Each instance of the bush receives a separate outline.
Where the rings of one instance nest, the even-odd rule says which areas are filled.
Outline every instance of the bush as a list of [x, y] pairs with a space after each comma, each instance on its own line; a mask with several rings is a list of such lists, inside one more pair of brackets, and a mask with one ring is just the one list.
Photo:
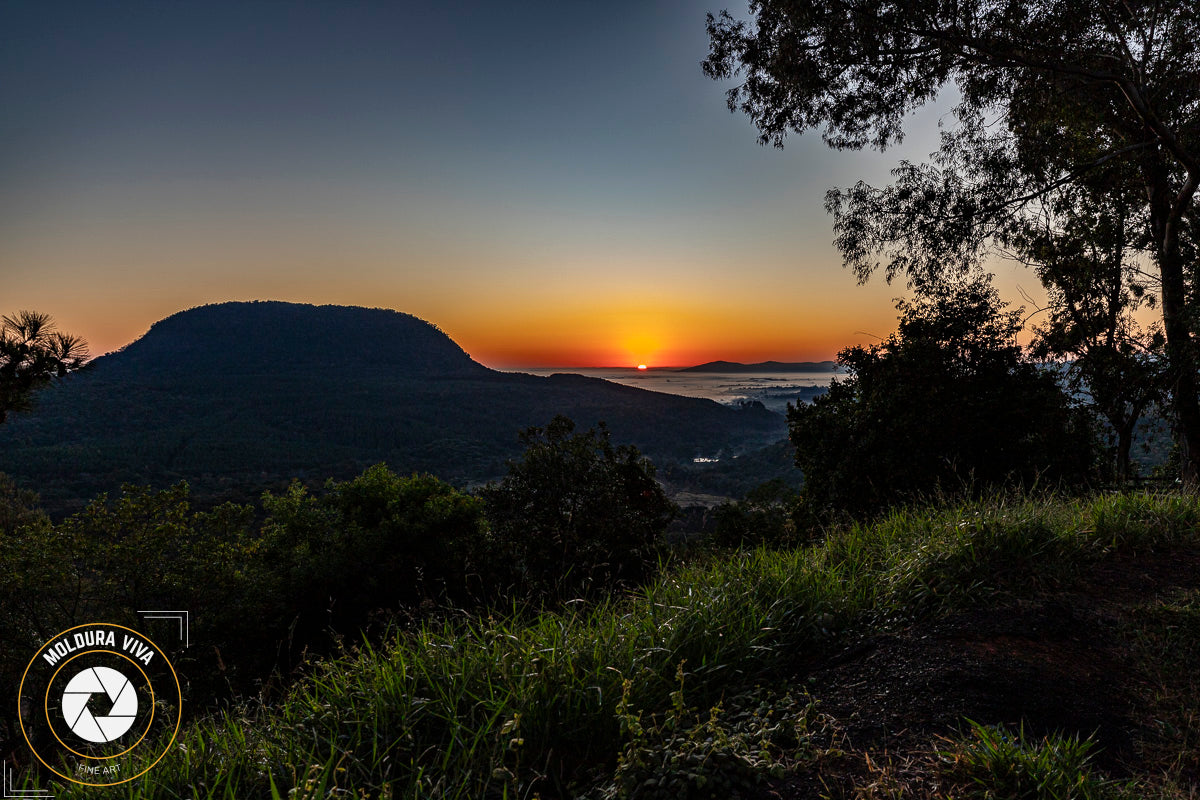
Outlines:
[[1025, 361], [1015, 338], [1021, 326], [1019, 312], [1005, 312], [993, 287], [981, 281], [898, 305], [902, 313], [898, 331], [879, 346], [847, 348], [838, 359], [852, 374], [809, 405], [789, 409], [790, 438], [796, 449], [796, 463], [805, 475], [805, 498], [813, 507], [866, 515], [898, 503], [924, 500], [934, 495], [976, 494], [1003, 486], [1075, 486], [1088, 483], [1097, 462], [1097, 442], [1086, 414], [1072, 403], [1060, 387], [1056, 373]]
[[274, 602], [270, 613], [279, 629], [292, 625], [302, 645], [313, 641], [325, 627], [341, 633], [354, 633], [365, 627], [374, 611], [415, 610], [418, 606], [468, 605], [475, 602], [489, 549], [480, 501], [429, 475], [402, 477], [380, 464], [345, 482], [327, 481], [324, 494], [314, 495], [296, 481], [282, 495], [264, 494], [263, 506], [268, 515], [260, 538], [259, 583], [264, 594]]
[[522, 587], [521, 593], [545, 598], [585, 596], [596, 590], [643, 581], [651, 574], [663, 534], [677, 511], [654, 478], [656, 468], [632, 446], [613, 447], [604, 424], [585, 433], [574, 434], [574, 422], [560, 414], [544, 428], [533, 427], [520, 434], [526, 449], [521, 458], [510, 462], [506, 478], [481, 490], [498, 553], [508, 567], [511, 580]]
[[56, 525], [28, 508], [26, 495], [8, 492], [4, 515], [21, 523], [0, 531], [3, 560], [0, 575], [0, 638], [7, 646], [0, 661], [0, 685], [16, 679], [33, 649], [53, 633], [84, 622], [100, 620], [137, 627], [139, 609], [189, 609], [191, 648], [178, 654], [176, 666], [187, 676], [193, 708], [230, 692], [248, 692], [274, 671], [290, 669], [306, 650], [329, 650], [328, 630], [354, 635], [367, 627], [375, 611], [417, 610], [421, 604], [470, 604], [490, 553], [480, 500], [429, 476], [400, 477], [378, 464], [351, 481], [327, 483], [324, 493], [315, 496], [297, 482], [281, 495], [266, 494], [262, 501], [265, 518], [251, 505], [225, 504], [201, 513], [192, 510], [187, 483], [159, 491], [128, 485], [113, 502], [102, 495], [81, 512]]
[[715, 509], [716, 527], [712, 541], [719, 546], [732, 548], [777, 547], [794, 545], [807, 538], [809, 529], [803, 518], [800, 494], [794, 490], [782, 479], [773, 479], [750, 491], [740, 501], [723, 503]]

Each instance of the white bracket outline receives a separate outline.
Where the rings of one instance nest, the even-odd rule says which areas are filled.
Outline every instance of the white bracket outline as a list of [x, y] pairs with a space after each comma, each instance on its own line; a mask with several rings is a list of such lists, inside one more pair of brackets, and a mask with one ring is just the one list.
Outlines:
[[47, 789], [14, 789], [14, 770], [4, 761], [0, 761], [0, 771], [2, 771], [2, 798], [22, 798], [26, 800], [32, 800], [36, 797], [40, 800], [48, 800], [56, 796]]
[[177, 619], [179, 622], [179, 636], [185, 648], [190, 647], [190, 625], [189, 612], [185, 610], [138, 610], [137, 613], [144, 616], [147, 619]]

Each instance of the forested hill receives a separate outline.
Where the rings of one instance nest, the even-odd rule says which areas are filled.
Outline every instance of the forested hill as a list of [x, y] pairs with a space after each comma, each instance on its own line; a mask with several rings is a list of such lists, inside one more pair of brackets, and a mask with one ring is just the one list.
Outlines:
[[145, 336], [96, 364], [110, 374], [150, 377], [186, 374], [238, 375], [291, 373], [297, 370], [325, 369], [344, 371], [377, 370], [412, 376], [463, 377], [489, 373], [435, 326], [412, 315], [390, 310], [328, 305], [316, 306], [270, 301], [217, 303], [180, 312], [155, 323]]
[[757, 405], [739, 410], [708, 401], [647, 391], [574, 375], [537, 376], [496, 372], [476, 362], [438, 328], [412, 316], [381, 309], [258, 302], [211, 305], [182, 312], [156, 323], [142, 338], [39, 395], [34, 411], [14, 417], [0, 428], [0, 469], [41, 494], [46, 507], [58, 512], [74, 509], [100, 491], [116, 491], [123, 482], [164, 486], [184, 478], [200, 499], [243, 498], [296, 477], [312, 480], [350, 476], [381, 460], [400, 472], [428, 471], [461, 484], [503, 474], [505, 460], [519, 453], [518, 431], [564, 413], [584, 428], [606, 420], [615, 442], [635, 444], [661, 464], [745, 449], [783, 438], [784, 418]]

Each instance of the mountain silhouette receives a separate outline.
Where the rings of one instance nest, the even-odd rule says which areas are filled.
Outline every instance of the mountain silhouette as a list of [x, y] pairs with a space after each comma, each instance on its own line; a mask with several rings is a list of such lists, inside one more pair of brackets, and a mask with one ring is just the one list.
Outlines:
[[479, 364], [438, 328], [413, 316], [389, 310], [260, 301], [217, 304], [186, 310], [155, 323], [143, 337], [38, 395], [33, 411], [14, 416], [0, 428], [0, 469], [41, 494], [46, 507], [57, 514], [75, 509], [99, 492], [115, 492], [124, 482], [161, 487], [186, 479], [199, 500], [243, 499], [295, 477], [311, 481], [348, 477], [381, 460], [399, 472], [429, 472], [463, 485], [503, 475], [506, 460], [520, 453], [517, 431], [566, 413], [583, 429], [605, 420], [616, 443], [632, 443], [660, 463], [746, 450], [783, 438], [784, 418], [754, 403], [739, 409], [704, 400], [653, 392], [577, 375], [537, 376], [496, 371]]
[[410, 376], [464, 377], [483, 374], [490, 370], [475, 361], [437, 327], [412, 315], [385, 309], [326, 305], [316, 306], [270, 301], [218, 303], [182, 311], [153, 324], [147, 334], [112, 356], [103, 358], [104, 369], [132, 375], [224, 374], [293, 374], [299, 370], [322, 369], [352, 371], [375, 369]]

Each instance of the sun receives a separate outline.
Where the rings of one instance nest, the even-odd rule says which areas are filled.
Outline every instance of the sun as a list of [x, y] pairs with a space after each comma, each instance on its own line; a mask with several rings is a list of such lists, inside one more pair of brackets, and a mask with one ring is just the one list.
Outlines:
[[642, 371], [647, 370], [648, 368], [646, 364], [638, 364], [637, 366], [637, 370]]

